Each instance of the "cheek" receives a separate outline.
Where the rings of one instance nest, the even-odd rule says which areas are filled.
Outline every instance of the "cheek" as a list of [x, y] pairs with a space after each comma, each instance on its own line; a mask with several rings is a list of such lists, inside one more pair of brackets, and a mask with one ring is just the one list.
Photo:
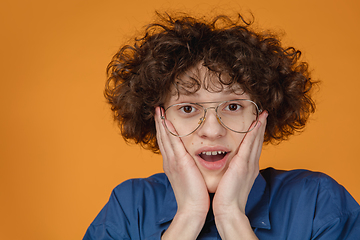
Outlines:
[[232, 136], [233, 141], [236, 146], [239, 147], [245, 136], [245, 134], [235, 133], [233, 133]]
[[190, 136], [192, 135], [181, 138], [183, 144], [185, 148], [188, 152], [193, 148], [194, 144], [193, 138]]

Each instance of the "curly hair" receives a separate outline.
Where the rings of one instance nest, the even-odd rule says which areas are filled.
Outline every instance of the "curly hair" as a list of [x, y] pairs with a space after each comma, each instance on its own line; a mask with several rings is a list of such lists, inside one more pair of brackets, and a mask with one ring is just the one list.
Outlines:
[[[184, 15], [178, 16], [171, 16], [167, 14], [158, 14], [158, 22], [148, 25], [143, 36], [135, 39], [133, 46], [125, 45], [115, 54], [107, 69], [107, 80], [104, 94], [111, 107], [125, 141], [133, 141], [154, 152], [159, 152], [156, 136], [154, 112], [156, 106], [162, 106], [165, 102], [171, 91], [176, 85], [180, 75], [201, 62], [206, 67], [212, 72], [218, 74], [226, 73], [231, 78], [224, 83], [219, 76], [219, 81], [224, 85], [239, 85], [263, 110], [267, 110], [269, 114], [267, 121], [264, 143], [278, 143], [304, 128], [310, 114], [315, 111], [315, 104], [311, 97], [311, 89], [316, 82], [311, 79], [307, 63], [299, 60], [301, 52], [292, 47], [283, 48], [278, 37], [268, 32], [257, 32], [251, 29], [252, 22], [248, 22], [239, 14], [235, 21], [224, 15], [218, 16], [209, 21]], [[193, 86], [197, 86], [195, 91], [199, 89], [202, 81], [194, 79]]]

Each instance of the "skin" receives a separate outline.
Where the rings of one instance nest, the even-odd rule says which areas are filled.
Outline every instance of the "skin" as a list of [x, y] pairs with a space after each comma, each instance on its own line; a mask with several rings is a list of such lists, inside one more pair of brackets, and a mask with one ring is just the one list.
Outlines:
[[[196, 239], [204, 224], [210, 205], [209, 193], [215, 193], [213, 201], [213, 211], [217, 228], [222, 239], [257, 239], [245, 214], [245, 208], [248, 196], [254, 182], [259, 173], [259, 161], [265, 132], [267, 112], [263, 111], [255, 128], [247, 134], [239, 134], [225, 128], [217, 121], [215, 111], [209, 109], [205, 121], [201, 127], [191, 135], [181, 138], [171, 135], [164, 126], [164, 121], [160, 118], [162, 109], [158, 106], [155, 111], [155, 118], [158, 144], [163, 157], [163, 168], [173, 188], [178, 207], [177, 213], [169, 227], [163, 235], [161, 239]], [[229, 92], [225, 87], [223, 91], [209, 91], [202, 88], [195, 93], [189, 95], [171, 96], [164, 107], [181, 102], [205, 102], [224, 101], [239, 98], [239, 95], [233, 92]], [[215, 169], [209, 169], [202, 162], [198, 154], [206, 150], [213, 151], [217, 150], [229, 152], [223, 164]], [[198, 76], [205, 80], [205, 67], [199, 67]], [[246, 98], [250, 99], [248, 95], [242, 94], [241, 98]], [[167, 127], [172, 125], [167, 121]]]

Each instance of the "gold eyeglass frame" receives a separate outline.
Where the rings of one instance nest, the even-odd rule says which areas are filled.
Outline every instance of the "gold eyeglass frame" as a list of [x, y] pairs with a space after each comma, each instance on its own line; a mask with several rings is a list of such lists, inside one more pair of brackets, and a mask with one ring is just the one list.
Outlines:
[[[258, 123], [259, 119], [259, 115], [260, 115], [262, 111], [254, 101], [247, 99], [233, 99], [233, 100], [214, 102], [208, 102], [188, 103], [182, 103], [174, 104], [166, 108], [164, 112], [163, 116], [161, 111], [161, 116], [160, 116], [163, 121], [164, 121], [166, 129], [174, 136], [179, 137], [184, 137], [190, 135], [200, 128], [205, 121], [206, 117], [207, 110], [210, 109], [214, 109], [215, 111], [218, 122], [225, 128], [237, 133], [247, 133], [251, 131], [255, 128]], [[250, 129], [249, 130], [240, 132], [241, 131], [236, 131], [230, 128], [223, 123], [217, 111], [219, 106], [228, 102], [237, 101], [241, 100], [239, 101], [245, 101], [250, 102], [255, 105], [256, 109], [256, 122], [254, 126]], [[193, 104], [198, 106], [203, 109], [204, 114], [203, 115], [199, 120], [199, 124], [198, 125], [193, 131], [188, 134], [184, 135], [181, 136], [170, 131], [165, 121], [165, 119], [166, 111], [173, 106], [186, 105], [188, 104]], [[218, 104], [216, 107], [214, 106], [206, 108], [200, 104], [216, 104], [214, 103]]]

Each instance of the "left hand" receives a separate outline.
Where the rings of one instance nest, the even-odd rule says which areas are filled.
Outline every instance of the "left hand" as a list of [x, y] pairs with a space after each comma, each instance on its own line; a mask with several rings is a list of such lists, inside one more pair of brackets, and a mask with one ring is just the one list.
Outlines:
[[[258, 124], [253, 130], [246, 134], [241, 144], [240, 144], [238, 152], [232, 159], [229, 166], [218, 185], [213, 201], [213, 210], [217, 227], [222, 227], [221, 221], [226, 222], [234, 220], [234, 216], [238, 215], [243, 219], [247, 219], [245, 215], [245, 208], [249, 194], [255, 180], [259, 173], [259, 160], [263, 143], [266, 124], [266, 120], [268, 113], [265, 111], [260, 115]], [[219, 231], [221, 233], [220, 228]]]

